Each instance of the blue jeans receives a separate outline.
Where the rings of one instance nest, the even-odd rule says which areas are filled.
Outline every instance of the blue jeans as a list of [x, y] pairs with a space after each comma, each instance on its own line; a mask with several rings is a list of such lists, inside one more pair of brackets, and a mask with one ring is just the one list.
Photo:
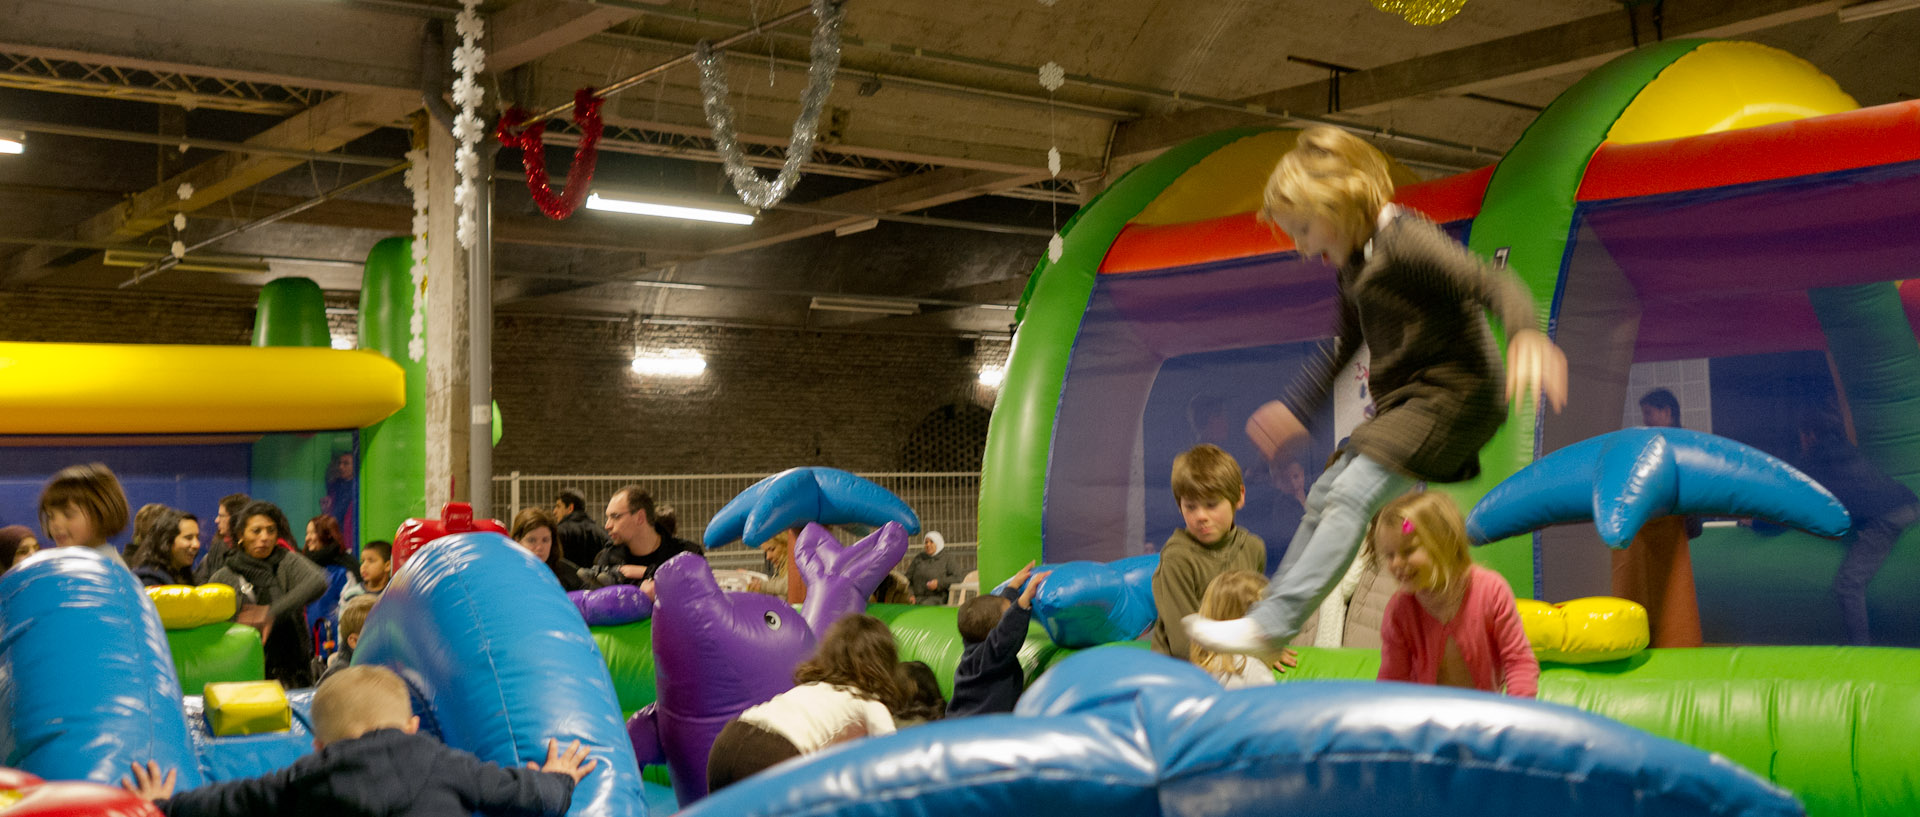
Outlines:
[[1417, 480], [1391, 470], [1364, 456], [1349, 452], [1340, 456], [1314, 483], [1307, 496], [1305, 515], [1263, 598], [1247, 612], [1272, 643], [1292, 639], [1341, 578], [1360, 547], [1372, 517], [1379, 508], [1414, 485]]

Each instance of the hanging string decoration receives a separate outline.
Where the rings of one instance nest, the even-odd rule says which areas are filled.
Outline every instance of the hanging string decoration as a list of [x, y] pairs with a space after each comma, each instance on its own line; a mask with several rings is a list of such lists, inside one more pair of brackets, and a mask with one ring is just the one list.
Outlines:
[[1453, 17], [1461, 11], [1468, 0], [1372, 0], [1374, 6], [1381, 11], [1398, 15], [1411, 24], [1421, 26], [1437, 25]]
[[[1065, 84], [1065, 69], [1056, 62], [1049, 61], [1039, 68], [1038, 74], [1039, 84], [1049, 93], [1049, 132], [1050, 144], [1047, 156], [1048, 168], [1051, 176], [1058, 178], [1061, 167], [1061, 157], [1054, 132], [1053, 101], [1054, 93]], [[1055, 234], [1049, 238], [1047, 256], [1050, 262], [1057, 263], [1062, 256], [1064, 249], [1064, 240], [1058, 231], [1058, 220], [1056, 211], [1055, 216]], [[1047, 0], [1039, 0], [1046, 5], [1054, 5]]]
[[520, 129], [531, 112], [518, 107], [512, 108], [503, 115], [496, 128], [496, 137], [504, 147], [521, 149], [530, 194], [541, 211], [554, 220], [565, 219], [574, 213], [585, 200], [595, 170], [598, 143], [604, 130], [600, 112], [604, 100], [595, 96], [593, 87], [576, 90], [571, 118], [582, 134], [567, 176], [565, 192], [554, 192], [547, 169], [542, 141], [544, 122], [535, 122]]
[[456, 17], [456, 29], [462, 44], [453, 50], [452, 65], [457, 75], [452, 86], [452, 96], [458, 110], [452, 129], [457, 146], [454, 159], [458, 179], [453, 198], [459, 211], [455, 237], [462, 248], [472, 249], [477, 235], [477, 178], [479, 174], [477, 145], [487, 130], [476, 112], [484, 97], [484, 90], [475, 77], [485, 68], [485, 53], [479, 42], [484, 35], [484, 23], [478, 13], [479, 0], [462, 0], [463, 10]]
[[412, 287], [412, 306], [409, 325], [408, 357], [414, 362], [423, 361], [425, 353], [425, 314], [428, 248], [428, 212], [429, 202], [427, 156], [424, 150], [416, 148], [407, 152], [406, 157], [410, 164], [403, 177], [406, 186], [412, 194], [413, 208], [410, 276]]
[[772, 207], [787, 196], [798, 179], [802, 167], [811, 157], [816, 139], [819, 116], [830, 93], [840, 60], [843, 11], [837, 0], [812, 0], [812, 10], [816, 20], [812, 38], [807, 85], [801, 97], [801, 111], [794, 123], [784, 163], [774, 180], [769, 183], [748, 165], [738, 142], [733, 110], [727, 101], [728, 91], [722, 56], [703, 40], [698, 46], [696, 60], [701, 76], [700, 84], [706, 117], [727, 172], [743, 202], [760, 209]]

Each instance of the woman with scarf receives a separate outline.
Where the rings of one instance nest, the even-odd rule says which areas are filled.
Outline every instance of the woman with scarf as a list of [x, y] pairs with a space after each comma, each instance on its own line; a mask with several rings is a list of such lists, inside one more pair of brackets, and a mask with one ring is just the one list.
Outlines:
[[943, 534], [931, 530], [924, 537], [922, 552], [913, 555], [906, 566], [906, 577], [916, 605], [943, 605], [947, 603], [949, 588], [964, 579], [964, 574], [954, 554], [946, 553]]
[[232, 538], [237, 547], [209, 581], [233, 586], [243, 602], [235, 621], [260, 629], [264, 643], [267, 676], [291, 689], [311, 685], [311, 642], [304, 608], [325, 593], [328, 583], [326, 572], [290, 548], [290, 527], [282, 511], [270, 502], [250, 502], [230, 521]]

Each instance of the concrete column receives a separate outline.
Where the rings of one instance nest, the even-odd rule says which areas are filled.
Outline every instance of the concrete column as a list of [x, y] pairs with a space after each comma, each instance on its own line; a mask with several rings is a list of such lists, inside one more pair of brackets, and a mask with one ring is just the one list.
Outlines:
[[469, 482], [469, 437], [472, 426], [468, 409], [470, 394], [469, 330], [469, 294], [467, 254], [456, 241], [457, 210], [452, 193], [458, 181], [452, 160], [457, 144], [445, 128], [430, 123], [427, 147], [429, 190], [429, 244], [426, 319], [427, 344], [425, 402], [425, 491], [428, 516], [437, 516], [442, 505], [450, 501], [468, 501], [473, 492]]

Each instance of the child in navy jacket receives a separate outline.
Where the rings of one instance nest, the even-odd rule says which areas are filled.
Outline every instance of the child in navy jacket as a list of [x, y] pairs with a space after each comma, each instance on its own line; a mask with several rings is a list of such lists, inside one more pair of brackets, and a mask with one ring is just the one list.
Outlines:
[[1027, 635], [1033, 598], [1049, 574], [1032, 574], [1033, 563], [1029, 562], [998, 594], [976, 597], [963, 605], [958, 615], [958, 628], [963, 640], [963, 653], [956, 670], [952, 697], [945, 716], [950, 718], [981, 714], [1011, 712], [1024, 689], [1024, 674], [1017, 657]]
[[564, 752], [550, 739], [546, 764], [525, 769], [499, 767], [417, 733], [419, 719], [412, 712], [406, 685], [393, 671], [364, 664], [343, 669], [323, 683], [314, 695], [312, 712], [316, 752], [282, 770], [257, 778], [211, 784], [173, 795], [176, 771], [162, 772], [157, 763], [133, 764], [134, 781], [122, 780], [123, 788], [148, 799], [169, 817], [239, 817], [243, 815], [440, 815], [466, 817], [474, 813], [559, 816], [567, 812], [575, 784], [598, 764], [576, 740]]

